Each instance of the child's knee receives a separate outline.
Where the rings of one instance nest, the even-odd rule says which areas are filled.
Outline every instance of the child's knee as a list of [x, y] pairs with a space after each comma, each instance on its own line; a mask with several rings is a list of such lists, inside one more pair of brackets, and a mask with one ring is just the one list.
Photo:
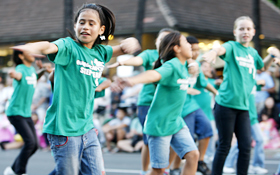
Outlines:
[[191, 151], [185, 154], [184, 158], [187, 160], [191, 160], [197, 162], [199, 158], [199, 156], [200, 154], [198, 150], [194, 150], [192, 151]]

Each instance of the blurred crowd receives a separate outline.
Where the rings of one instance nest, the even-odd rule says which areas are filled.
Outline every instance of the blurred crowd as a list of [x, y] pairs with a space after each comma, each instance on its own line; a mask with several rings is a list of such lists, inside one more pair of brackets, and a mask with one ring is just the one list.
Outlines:
[[[94, 124], [99, 133], [98, 136], [104, 152], [116, 152], [121, 151], [132, 152], [136, 152], [140, 151], [143, 144], [142, 137], [142, 128], [137, 116], [137, 101], [138, 95], [143, 85], [134, 85], [136, 86], [124, 88], [121, 92], [117, 92], [108, 87], [105, 91], [105, 96], [100, 98], [95, 99], [93, 118]], [[280, 69], [276, 66], [271, 66], [268, 71], [262, 71], [258, 70], [256, 80], [262, 80], [265, 82], [263, 86], [257, 87], [258, 89], [256, 93], [256, 106], [258, 114], [258, 118], [265, 142], [263, 147], [266, 149], [273, 149], [280, 148], [280, 137], [279, 133], [280, 129], [280, 119], [279, 115], [280, 107]], [[35, 125], [36, 130], [40, 146], [43, 149], [49, 150], [49, 144], [46, 137], [42, 132], [42, 129], [46, 112], [52, 101], [52, 96], [51, 85], [46, 74], [40, 78], [37, 84], [33, 99], [32, 110], [32, 119]], [[19, 148], [23, 145], [23, 141], [14, 128], [10, 123], [5, 114], [5, 109], [7, 106], [13, 92], [13, 80], [7, 77], [4, 82], [1, 77], [0, 86], [0, 145], [2, 149], [14, 149]], [[210, 74], [206, 76], [217, 80], [217, 84], [220, 84], [222, 80], [216, 76], [216, 71], [212, 66]], [[204, 71], [204, 74], [209, 74], [209, 71]], [[113, 76], [112, 81], [117, 78], [117, 76]]]

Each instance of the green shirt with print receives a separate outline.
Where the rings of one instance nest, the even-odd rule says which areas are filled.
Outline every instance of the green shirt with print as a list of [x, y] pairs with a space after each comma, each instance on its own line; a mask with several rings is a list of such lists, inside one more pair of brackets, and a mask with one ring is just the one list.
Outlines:
[[219, 105], [231, 108], [242, 110], [249, 110], [249, 96], [255, 83], [256, 69], [261, 69], [264, 65], [262, 59], [259, 55], [256, 50], [251, 47], [245, 47], [238, 42], [234, 41], [230, 41], [223, 44], [222, 46], [226, 49], [226, 53], [224, 55], [220, 56], [225, 62], [223, 73], [224, 78], [222, 83], [215, 98], [216, 101]]
[[100, 78], [106, 62], [108, 62], [112, 56], [113, 51], [111, 46], [96, 45], [91, 49], [83, 46], [72, 39], [68, 37], [67, 38], [63, 38], [53, 42], [58, 48], [58, 52], [55, 54], [48, 54], [49, 60], [55, 63], [54, 89], [53, 96], [53, 101], [47, 112], [43, 129], [43, 132], [56, 135], [71, 136], [79, 136], [85, 134], [94, 127], [92, 115], [93, 113], [95, 90], [99, 83], [99, 78]]
[[[182, 116], [183, 118], [190, 114], [191, 113], [199, 109], [200, 107], [195, 99], [194, 95], [186, 94], [186, 100], [185, 100], [182, 112]], [[208, 82], [207, 82], [203, 73], [201, 69], [201, 66], [199, 62], [197, 62], [199, 66], [199, 73], [198, 77], [190, 77], [189, 80], [189, 87], [192, 88], [197, 87], [204, 88], [206, 87]]]
[[160, 67], [155, 70], [160, 73], [161, 79], [158, 83], [153, 100], [149, 109], [145, 123], [143, 133], [153, 136], [166, 136], [171, 135], [176, 133], [185, 126], [185, 122], [181, 116], [182, 109], [185, 99], [187, 91], [188, 83], [188, 72], [186, 66], [181, 63], [178, 58], [174, 58], [168, 61], [167, 61]]
[[[140, 106], [150, 106], [151, 103], [153, 99], [155, 91], [155, 85], [152, 83], [148, 84], [144, 84], [142, 89], [139, 94], [138, 99], [137, 105]], [[153, 69], [154, 63], [158, 58], [159, 57], [158, 52], [157, 50], [146, 50], [144, 51], [137, 56], [140, 57], [141, 57], [143, 61], [142, 66], [143, 66], [145, 71]]]
[[[209, 91], [206, 89], [202, 87], [199, 87], [195, 86], [195, 89], [199, 90], [201, 93], [193, 96], [199, 106], [203, 111], [211, 122], [212, 120], [213, 122], [214, 118], [213, 111], [211, 105], [212, 100], [213, 96], [213, 94]], [[215, 85], [215, 79], [214, 79], [209, 78], [205, 80], [217, 89], [217, 87]]]
[[24, 117], [31, 117], [31, 112], [32, 114], [31, 107], [32, 101], [36, 85], [37, 85], [37, 75], [34, 67], [32, 66], [28, 67], [24, 64], [20, 64], [16, 67], [15, 71], [20, 73], [23, 75], [22, 76], [21, 80], [17, 81], [16, 79], [13, 80], [13, 84], [14, 90], [13, 94], [10, 100], [9, 101], [9, 105], [6, 111], [6, 115], [9, 116], [13, 116], [18, 115]]

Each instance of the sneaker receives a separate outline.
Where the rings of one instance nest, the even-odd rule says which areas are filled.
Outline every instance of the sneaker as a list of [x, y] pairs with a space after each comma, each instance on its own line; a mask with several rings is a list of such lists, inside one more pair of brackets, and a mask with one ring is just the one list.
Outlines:
[[172, 169], [174, 170], [170, 170], [170, 175], [180, 175], [181, 171], [180, 169]]
[[250, 165], [248, 170], [248, 174], [264, 174], [268, 173], [268, 170], [264, 168], [260, 167], [257, 167]]
[[7, 167], [4, 171], [4, 173], [2, 174], [7, 175], [16, 175], [14, 171], [13, 171], [11, 167]]
[[233, 168], [228, 167], [224, 166], [223, 171], [223, 173], [227, 173], [231, 174], [235, 173], [235, 169]]
[[202, 173], [204, 175], [211, 175], [211, 171], [207, 166], [207, 164], [203, 161], [199, 161], [198, 164], [197, 171]]

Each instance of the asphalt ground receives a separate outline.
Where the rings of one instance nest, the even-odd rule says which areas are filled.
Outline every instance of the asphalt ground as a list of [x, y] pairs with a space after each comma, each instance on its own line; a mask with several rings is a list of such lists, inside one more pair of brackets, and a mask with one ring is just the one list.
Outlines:
[[[109, 175], [136, 175], [140, 173], [141, 165], [141, 157], [140, 153], [104, 153], [103, 155], [105, 164], [106, 174]], [[55, 165], [51, 152], [47, 151], [39, 150], [30, 158], [28, 165], [27, 170], [28, 175], [46, 175], [52, 171]], [[269, 171], [267, 174], [272, 175], [277, 168], [280, 162], [280, 149], [275, 150], [265, 150], [266, 159], [265, 166]], [[20, 150], [9, 150], [5, 151], [1, 150], [0, 153], [0, 174], [2, 174], [5, 168], [11, 165], [18, 154]], [[207, 164], [210, 166], [211, 168], [211, 164]], [[199, 174], [201, 173], [197, 173], [197, 175]]]

